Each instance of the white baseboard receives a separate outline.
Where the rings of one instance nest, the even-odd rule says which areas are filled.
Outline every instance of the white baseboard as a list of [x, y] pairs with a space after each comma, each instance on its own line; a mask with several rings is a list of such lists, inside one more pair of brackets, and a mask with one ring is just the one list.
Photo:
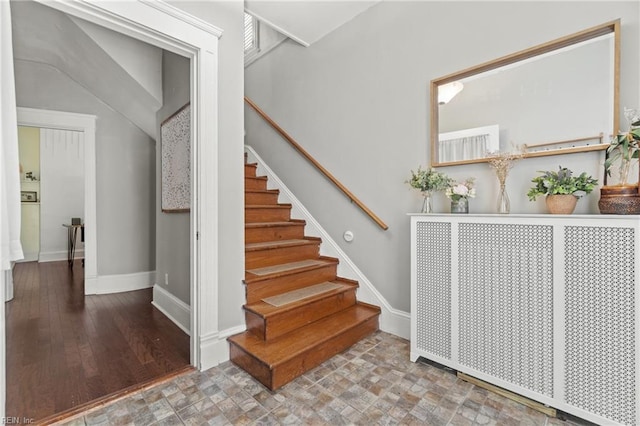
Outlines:
[[32, 262], [40, 260], [39, 259], [39, 253], [37, 252], [24, 252], [23, 255], [23, 259], [16, 261], [16, 263]]
[[[66, 250], [64, 251], [40, 252], [37, 260], [40, 262], [48, 262], [68, 260], [68, 254]], [[84, 258], [84, 249], [80, 249], [75, 251], [75, 259], [80, 259]]]
[[111, 275], [92, 277], [85, 277], [85, 295], [98, 294], [106, 294], [133, 291], [153, 287], [155, 280], [155, 271], [142, 272], [129, 274]]
[[190, 306], [185, 303], [158, 284], [153, 285], [153, 299], [152, 304], [187, 334], [190, 335], [190, 326], [191, 310]]
[[4, 278], [5, 292], [5, 302], [11, 301], [14, 297], [13, 272], [13, 265], [12, 268], [8, 270], [0, 271]]
[[246, 330], [245, 326], [241, 325], [218, 332], [209, 334], [201, 338], [199, 343], [201, 350], [200, 364], [199, 369], [204, 370], [214, 367], [230, 359], [229, 344], [226, 339], [230, 336], [240, 333]]

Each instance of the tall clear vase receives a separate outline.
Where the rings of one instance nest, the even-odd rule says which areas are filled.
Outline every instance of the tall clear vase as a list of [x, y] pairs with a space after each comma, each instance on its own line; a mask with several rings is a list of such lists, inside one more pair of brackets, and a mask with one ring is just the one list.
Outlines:
[[500, 214], [510, 214], [510, 202], [506, 191], [505, 184], [501, 183], [499, 191], [497, 205], [497, 212]]
[[432, 205], [432, 198], [431, 192], [427, 191], [426, 191], [422, 193], [423, 197], [423, 201], [420, 213], [431, 213], [433, 212]]

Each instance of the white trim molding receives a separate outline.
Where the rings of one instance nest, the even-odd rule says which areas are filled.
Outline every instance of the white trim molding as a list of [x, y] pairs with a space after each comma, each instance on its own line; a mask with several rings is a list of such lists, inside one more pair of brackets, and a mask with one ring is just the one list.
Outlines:
[[14, 297], [13, 276], [13, 268], [16, 264], [13, 264], [10, 270], [5, 270], [0, 272], [3, 276], [3, 280], [5, 289], [5, 302], [11, 301]]
[[202, 365], [215, 366], [230, 359], [229, 346], [227, 339], [230, 336], [244, 332], [246, 329], [246, 325], [241, 325], [218, 332], [209, 334], [201, 337], [200, 342], [202, 349]]
[[222, 37], [223, 30], [201, 19], [189, 14], [178, 8], [170, 4], [163, 1], [153, 0], [138, 0], [141, 2], [181, 21], [189, 24], [194, 27], [206, 32], [218, 38]]
[[[68, 261], [68, 253], [66, 250], [64, 251], [38, 252], [40, 253], [36, 255], [36, 260], [39, 262], [41, 262]], [[84, 250], [76, 250], [75, 254], [74, 259], [84, 259]], [[25, 254], [25, 262], [27, 258]]]
[[261, 175], [267, 175], [269, 184], [280, 190], [281, 202], [292, 203], [292, 217], [303, 218], [306, 222], [305, 233], [322, 238], [321, 254], [339, 258], [338, 275], [359, 281], [358, 298], [364, 302], [381, 306], [380, 326], [381, 330], [406, 339], [410, 339], [410, 314], [393, 308], [371, 282], [323, 228], [319, 223], [277, 176], [265, 163], [259, 155], [249, 146], [245, 145], [245, 149], [248, 155], [248, 162], [257, 162]]
[[143, 272], [127, 274], [109, 275], [99, 276], [94, 279], [85, 279], [85, 294], [108, 294], [132, 291], [153, 287], [155, 280], [156, 271]]
[[158, 284], [153, 285], [153, 296], [152, 305], [155, 307], [166, 316], [183, 331], [187, 334], [191, 336], [190, 329], [191, 307]]

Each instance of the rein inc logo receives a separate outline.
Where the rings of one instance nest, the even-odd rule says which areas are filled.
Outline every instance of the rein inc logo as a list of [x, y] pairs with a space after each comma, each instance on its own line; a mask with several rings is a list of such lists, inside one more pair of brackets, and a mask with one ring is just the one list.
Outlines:
[[2, 417], [1, 419], [0, 417], [1, 424], [12, 425], [28, 424], [32, 424], [34, 423], [34, 419], [33, 418], [21, 417]]

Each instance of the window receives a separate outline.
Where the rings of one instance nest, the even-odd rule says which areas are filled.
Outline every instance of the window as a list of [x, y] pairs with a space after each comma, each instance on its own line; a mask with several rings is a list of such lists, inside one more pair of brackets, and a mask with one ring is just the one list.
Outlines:
[[255, 17], [245, 13], [244, 18], [244, 50], [245, 56], [250, 55], [258, 51], [258, 23]]

